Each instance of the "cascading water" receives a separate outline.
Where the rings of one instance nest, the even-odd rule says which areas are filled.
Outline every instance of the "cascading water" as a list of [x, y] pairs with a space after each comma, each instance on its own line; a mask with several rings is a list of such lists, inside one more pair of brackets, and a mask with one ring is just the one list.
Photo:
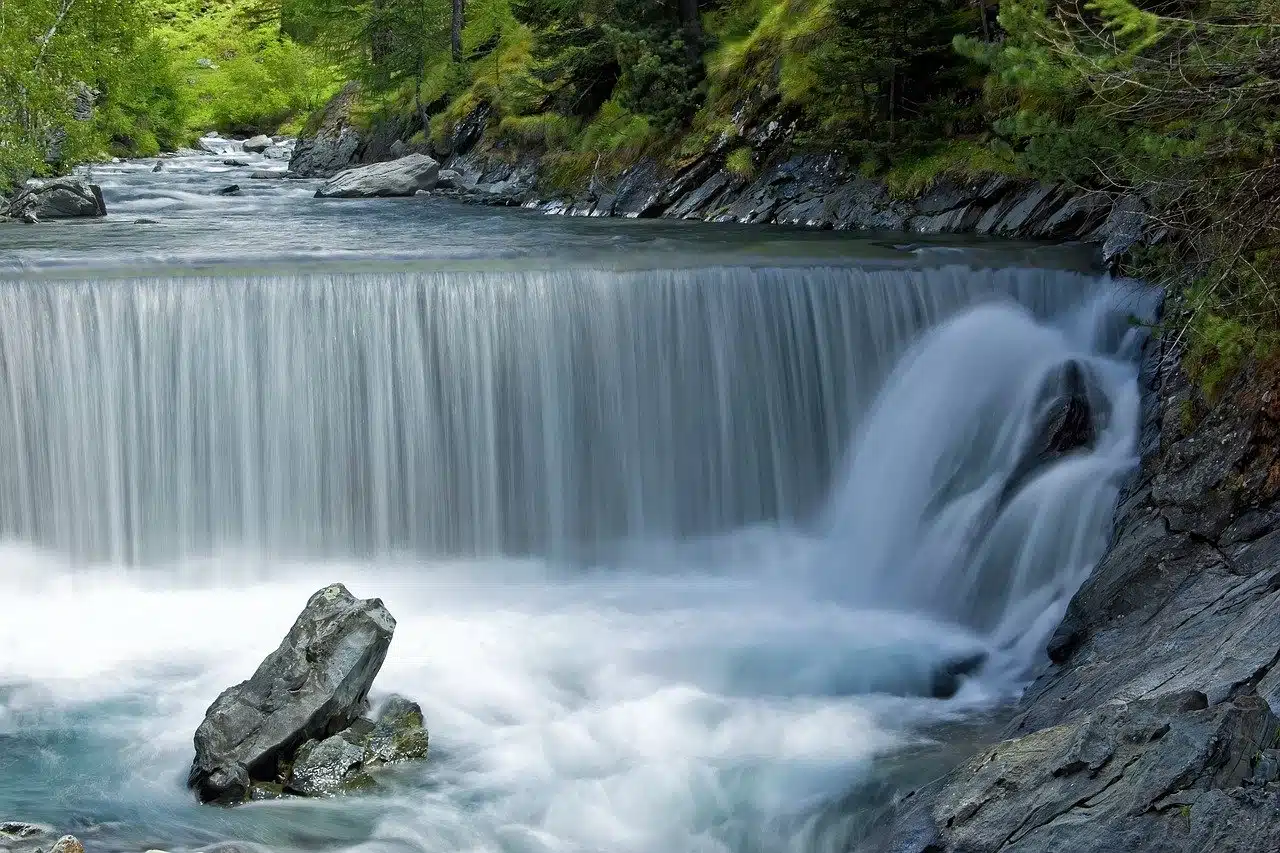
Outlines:
[[[1135, 461], [1140, 331], [1128, 321], [1151, 310], [1143, 292], [1052, 268], [829, 262], [658, 265], [630, 271], [596, 263], [491, 265], [483, 272], [389, 263], [379, 272], [326, 269], [97, 274], [27, 273], [0, 282], [0, 613], [0, 818], [39, 819], [88, 834], [97, 850], [182, 850], [233, 837], [280, 851], [312, 850], [615, 853], [834, 853], [855, 843], [858, 804], [844, 796], [931, 723], [963, 716], [1015, 691], [1073, 591], [1103, 551], [1118, 490]], [[377, 689], [421, 698], [432, 733], [432, 760], [388, 778], [379, 794], [329, 802], [282, 801], [228, 811], [195, 807], [182, 785], [195, 725], [218, 690], [245, 677], [283, 633], [310, 592], [333, 579], [386, 601], [400, 625]], [[1087, 449], [1040, 457], [1036, 440], [1065, 376], [1087, 392], [1095, 436]], [[938, 663], [980, 651], [987, 664], [950, 702], [925, 698]]]

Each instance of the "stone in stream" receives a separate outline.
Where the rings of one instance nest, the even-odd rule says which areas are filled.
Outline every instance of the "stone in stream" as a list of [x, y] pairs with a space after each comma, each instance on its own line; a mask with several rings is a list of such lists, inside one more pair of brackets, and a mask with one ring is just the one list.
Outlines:
[[239, 167], [241, 168], [251, 166], [250, 162], [246, 160], [235, 158], [230, 158], [222, 161], [224, 166], [235, 167]]
[[13, 218], [26, 221], [60, 218], [99, 217], [106, 215], [106, 207], [99, 187], [74, 177], [63, 177], [45, 181], [32, 181], [9, 203], [6, 213]]
[[237, 183], [223, 188], [217, 191], [217, 195], [227, 196], [231, 196], [240, 194], [241, 190], [240, 186]]
[[277, 650], [265, 659], [251, 679], [224, 692], [212, 705], [195, 735], [196, 756], [187, 781], [202, 802], [235, 803], [246, 800], [253, 782], [276, 783], [286, 781], [298, 749], [309, 741], [322, 741], [350, 728], [364, 713], [369, 690], [385, 658], [396, 623], [379, 599], [357, 600], [344, 586], [336, 583], [314, 594]]
[[156, 162], [152, 169], [152, 173], [158, 173], [163, 171], [163, 162]]
[[421, 190], [430, 190], [436, 186], [440, 170], [439, 163], [432, 158], [421, 154], [411, 154], [397, 160], [360, 167], [342, 172], [329, 180], [314, 194], [318, 198], [350, 198], [403, 197], [412, 196]]
[[242, 146], [244, 151], [252, 153], [262, 153], [273, 144], [272, 139], [265, 135], [257, 135], [245, 141]]
[[384, 705], [375, 722], [362, 717], [345, 731], [322, 741], [310, 741], [299, 749], [285, 791], [305, 796], [331, 796], [365, 789], [377, 785], [367, 771], [380, 766], [420, 760], [427, 758], [429, 739], [420, 706], [400, 696], [392, 696]]
[[286, 176], [284, 172], [268, 170], [256, 170], [249, 175], [251, 179], [265, 180], [270, 179], [280, 179]]

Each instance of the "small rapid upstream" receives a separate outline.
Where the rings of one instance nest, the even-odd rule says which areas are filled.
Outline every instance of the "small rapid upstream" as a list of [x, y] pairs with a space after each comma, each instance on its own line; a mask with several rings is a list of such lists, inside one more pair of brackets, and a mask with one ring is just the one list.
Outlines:
[[[1065, 268], [1059, 255], [1033, 247], [902, 242], [669, 224], [586, 222], [468, 209], [428, 199], [343, 205], [309, 200], [307, 184], [263, 181], [238, 199], [214, 196], [227, 171], [215, 157], [175, 158], [157, 175], [144, 163], [98, 168], [112, 215], [106, 222], [0, 232], [0, 646], [0, 817], [42, 821], [80, 832], [97, 850], [184, 850], [232, 839], [270, 849], [514, 853], [835, 853], [855, 843], [866, 805], [858, 793], [893, 774], [896, 759], [951, 722], [970, 720], [1017, 693], [1072, 593], [1104, 551], [1118, 491], [1136, 460], [1140, 326], [1152, 303], [1141, 289]], [[432, 760], [387, 776], [381, 793], [326, 802], [281, 801], [228, 810], [196, 807], [183, 787], [194, 728], [217, 692], [249, 675], [315, 589], [334, 580], [386, 601], [400, 625], [377, 689], [420, 698], [432, 733]], [[1091, 448], [1033, 466], [1035, 437], [1068, 369], [1084, 376], [1097, 436]], [[951, 700], [926, 698], [937, 664], [980, 650], [988, 662]], [[947, 750], [925, 751], [925, 778]]]

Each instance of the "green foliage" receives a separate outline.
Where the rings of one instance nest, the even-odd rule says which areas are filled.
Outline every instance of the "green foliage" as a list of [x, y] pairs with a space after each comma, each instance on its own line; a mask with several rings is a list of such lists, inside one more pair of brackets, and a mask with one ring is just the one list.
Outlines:
[[1044, 178], [1112, 189], [1142, 187], [1166, 239], [1162, 251], [1136, 259], [1134, 272], [1167, 285], [1176, 307], [1173, 334], [1187, 346], [1187, 365], [1211, 397], [1248, 357], [1274, 351], [1280, 323], [1280, 219], [1275, 202], [1280, 195], [1280, 166], [1276, 154], [1280, 82], [1273, 44], [1280, 29], [1280, 8], [1275, 1], [1206, 0], [1179, 5], [1177, 17], [1167, 16], [1168, 4], [1141, 5], [1131, 0], [1094, 0], [1081, 8], [1058, 0], [1004, 0], [999, 19], [1008, 36], [997, 46], [959, 38], [957, 48], [989, 70], [985, 94], [997, 137], [1028, 170]]
[[57, 171], [81, 161], [117, 153], [152, 153], [181, 139], [188, 105], [160, 45], [147, 36], [145, 18], [131, 0], [8, 0], [0, 4], [0, 186], [13, 184], [29, 176]]
[[577, 131], [576, 122], [570, 118], [551, 113], [547, 113], [531, 116], [508, 116], [502, 119], [497, 129], [498, 138], [517, 144], [525, 148], [542, 149], [551, 149], [562, 148], [570, 144], [575, 137]]
[[1249, 357], [1267, 354], [1275, 350], [1275, 340], [1257, 327], [1233, 317], [1222, 316], [1209, 310], [1196, 314], [1194, 327], [1184, 360], [1184, 364], [1191, 378], [1199, 384], [1207, 399], [1214, 401], [1225, 386]]
[[211, 128], [226, 133], [272, 132], [320, 107], [337, 89], [340, 74], [331, 61], [315, 49], [298, 43], [282, 31], [280, 9], [264, 6], [261, 0], [223, 0], [217, 4], [200, 0], [145, 0], [157, 23], [151, 31], [166, 48], [176, 71], [186, 86], [192, 108], [188, 123], [189, 136]]
[[652, 125], [646, 117], [632, 113], [616, 101], [610, 100], [602, 106], [592, 123], [585, 128], [577, 144], [580, 151], [612, 153], [621, 152], [632, 152], [638, 154], [655, 140], [656, 134]]

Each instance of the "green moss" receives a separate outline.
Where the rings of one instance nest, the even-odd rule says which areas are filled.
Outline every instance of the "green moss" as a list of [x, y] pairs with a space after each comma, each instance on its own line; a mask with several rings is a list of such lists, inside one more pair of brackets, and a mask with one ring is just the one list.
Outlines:
[[729, 154], [726, 160], [726, 168], [735, 175], [744, 178], [752, 178], [755, 173], [755, 166], [753, 160], [753, 151], [748, 147], [744, 146], [736, 149]]
[[508, 116], [502, 119], [498, 126], [496, 134], [499, 139], [519, 145], [525, 148], [555, 149], [570, 145], [577, 135], [577, 123], [572, 119], [552, 113], [546, 113], [532, 116]]
[[917, 197], [941, 178], [946, 177], [961, 180], [979, 178], [995, 174], [1016, 175], [1021, 172], [1015, 159], [996, 152], [987, 146], [964, 140], [948, 142], [930, 152], [892, 166], [884, 176], [890, 194], [895, 198], [908, 199]]

